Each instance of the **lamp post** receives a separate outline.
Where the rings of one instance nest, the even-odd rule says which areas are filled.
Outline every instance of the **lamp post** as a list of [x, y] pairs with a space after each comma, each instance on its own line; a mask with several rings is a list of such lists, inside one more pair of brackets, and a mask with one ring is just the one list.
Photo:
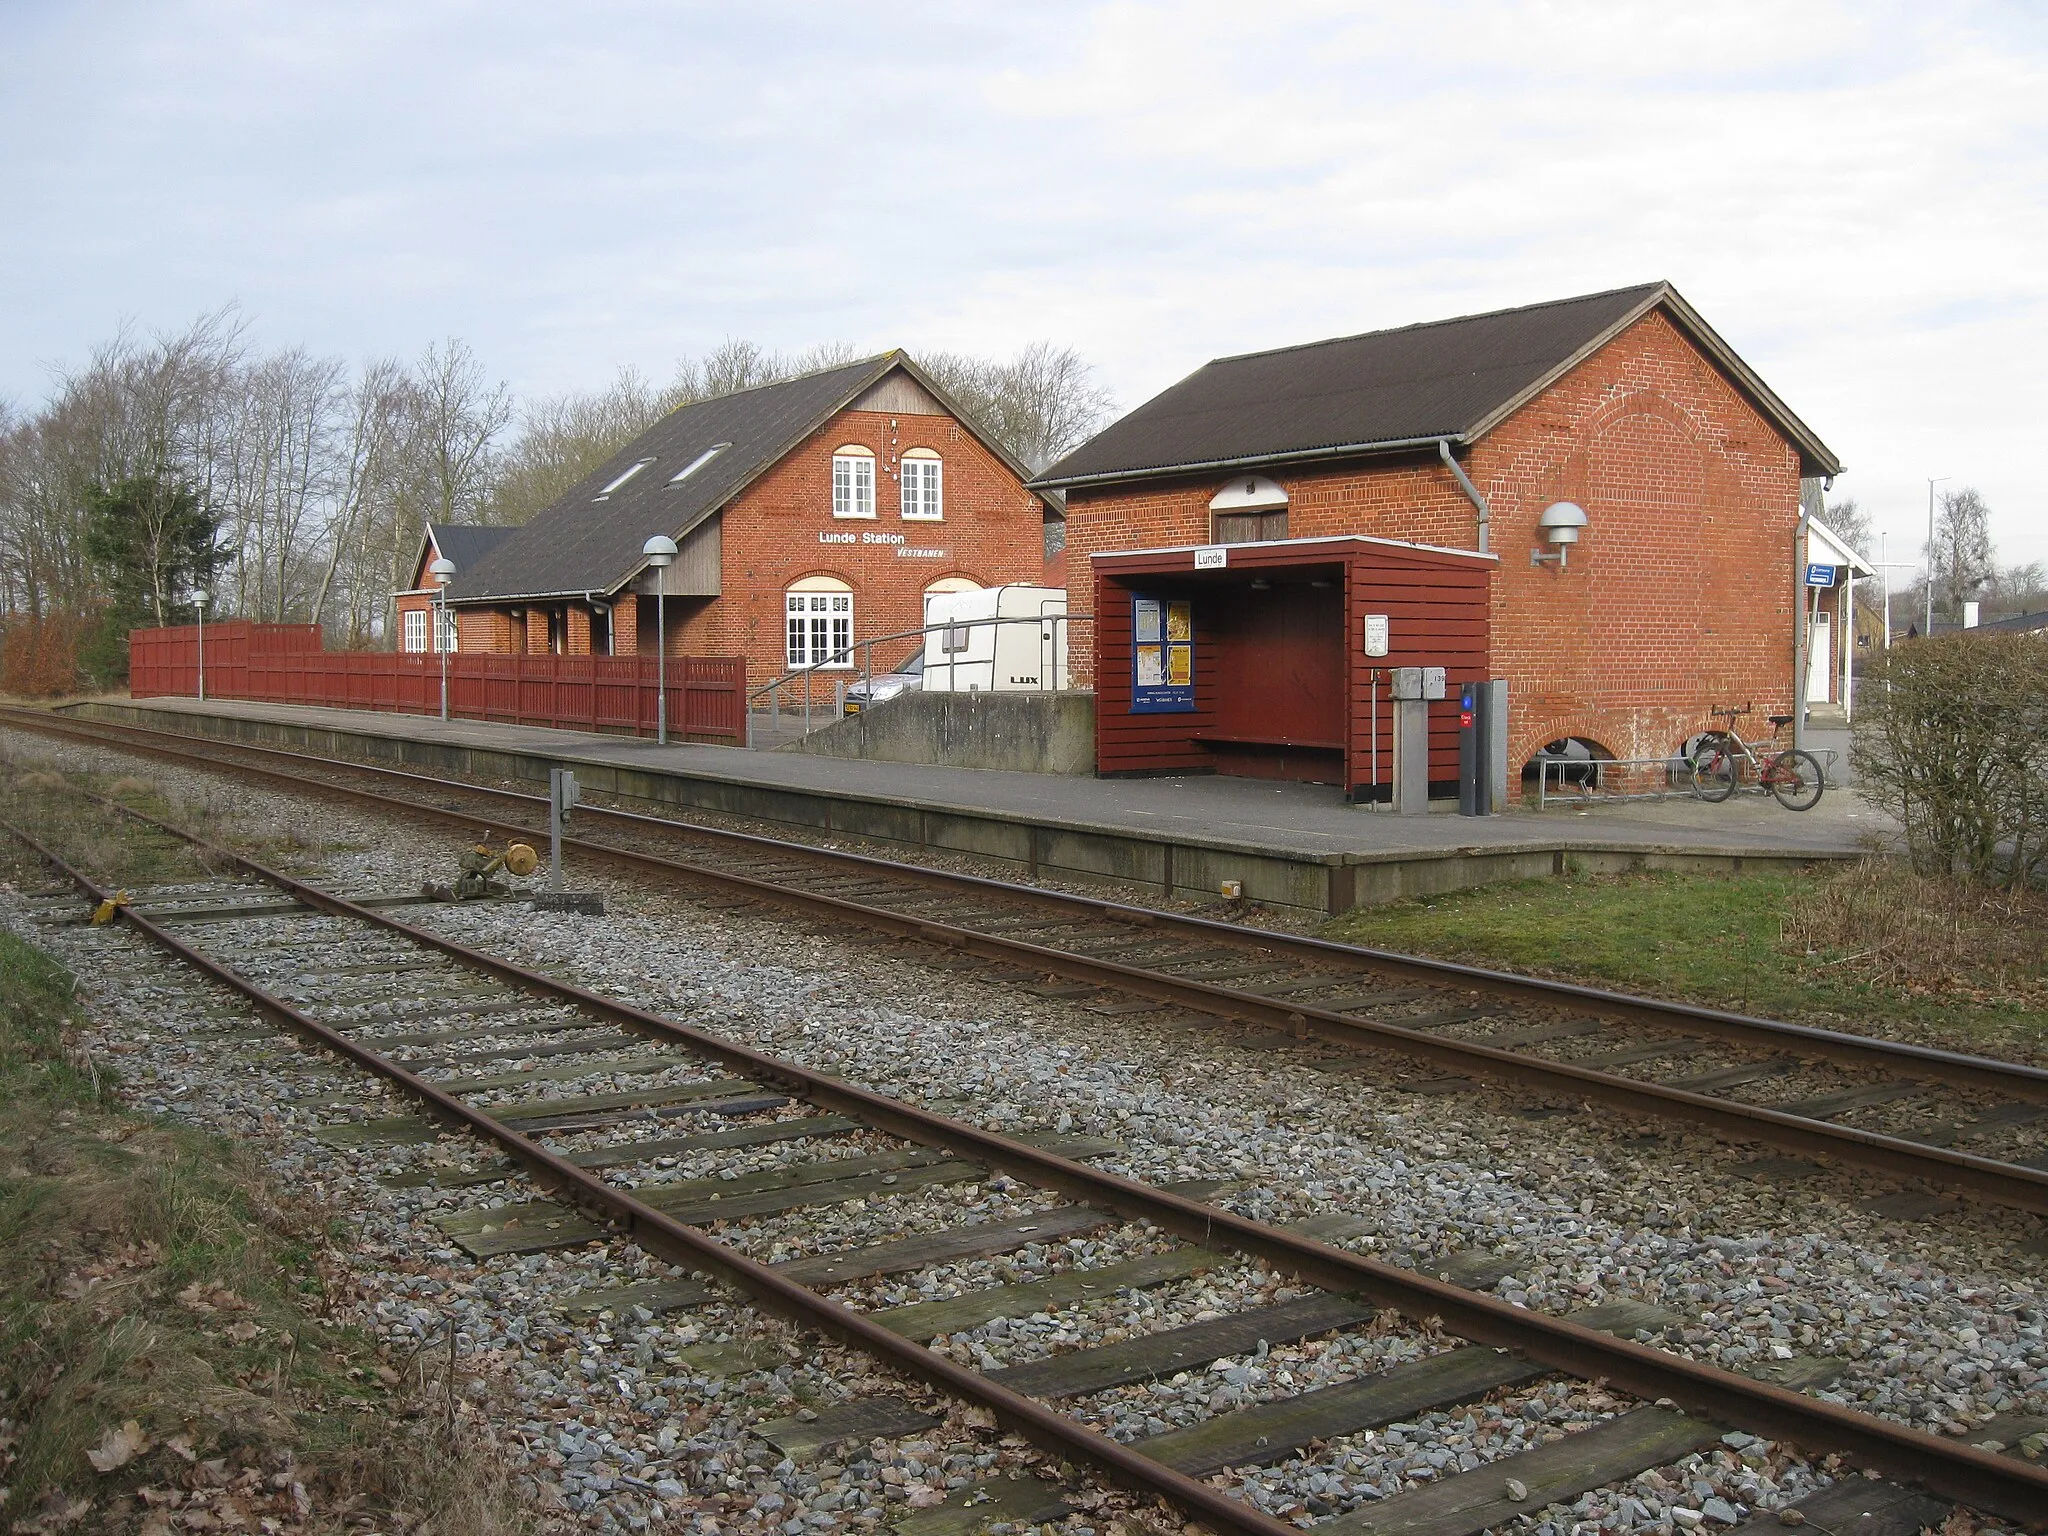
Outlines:
[[673, 538], [658, 534], [648, 538], [643, 545], [642, 553], [649, 567], [654, 570], [657, 601], [657, 674], [658, 682], [657, 705], [657, 739], [659, 745], [666, 745], [667, 731], [665, 682], [666, 635], [665, 630], [665, 570], [678, 554], [678, 545]]
[[210, 595], [202, 589], [195, 592], [193, 599], [197, 614], [198, 701], [204, 703], [206, 699], [206, 686], [204, 664], [204, 618]]
[[442, 555], [429, 564], [429, 572], [436, 584], [436, 625], [435, 636], [436, 648], [440, 653], [440, 718], [445, 722], [449, 717], [448, 676], [447, 588], [457, 570], [454, 562]]
[[1935, 486], [1950, 477], [1929, 477], [1928, 527], [1926, 557], [1927, 577], [1925, 600], [1925, 626], [1922, 636], [1931, 637], [1934, 611], [1934, 588], [1936, 555], [1935, 532]]

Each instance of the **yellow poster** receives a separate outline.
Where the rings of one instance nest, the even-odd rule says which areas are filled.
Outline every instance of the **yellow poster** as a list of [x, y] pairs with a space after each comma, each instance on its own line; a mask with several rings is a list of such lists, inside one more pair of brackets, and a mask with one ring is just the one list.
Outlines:
[[1190, 641], [1192, 637], [1191, 616], [1191, 602], [1183, 600], [1169, 602], [1167, 606], [1166, 638], [1170, 641]]
[[1170, 686], [1185, 687], [1192, 683], [1192, 646], [1185, 644], [1169, 646], [1169, 669], [1168, 682]]
[[1162, 647], [1158, 645], [1141, 645], [1136, 647], [1136, 681], [1140, 687], [1156, 687], [1163, 683]]

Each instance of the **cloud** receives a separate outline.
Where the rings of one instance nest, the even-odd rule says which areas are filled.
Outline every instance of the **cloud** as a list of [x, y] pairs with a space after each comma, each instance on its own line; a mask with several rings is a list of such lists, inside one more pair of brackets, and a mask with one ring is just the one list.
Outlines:
[[237, 297], [272, 339], [360, 357], [461, 333], [524, 391], [598, 384], [623, 363], [663, 376], [675, 357], [735, 333], [794, 348], [819, 339], [999, 351], [1047, 335], [1083, 348], [1125, 402], [1135, 404], [1210, 356], [1669, 276], [1852, 466], [1842, 487], [1907, 536], [1933, 473], [1981, 486], [2007, 551], [2048, 558], [2048, 513], [2030, 452], [2044, 408], [2048, 36], [2031, 8], [1988, 6], [1493, 4], [858, 5], [434, 4], [269, 7], [189, 3], [15, 13], [0, 75], [8, 219], [0, 254], [19, 302], [0, 321], [0, 394], [39, 394], [44, 359], [78, 359], [125, 315], [165, 327]]

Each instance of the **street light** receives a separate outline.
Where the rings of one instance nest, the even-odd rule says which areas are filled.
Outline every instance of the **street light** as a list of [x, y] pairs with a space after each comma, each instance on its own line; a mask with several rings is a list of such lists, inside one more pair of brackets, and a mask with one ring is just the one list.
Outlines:
[[456, 572], [455, 562], [441, 555], [427, 567], [437, 587], [436, 598], [436, 648], [440, 653], [441, 686], [440, 691], [440, 718], [445, 722], [449, 717], [448, 676], [447, 588]]
[[209, 595], [204, 589], [195, 592], [193, 600], [197, 611], [198, 628], [197, 635], [198, 659], [198, 701], [204, 704], [206, 697], [204, 663], [204, 614], [209, 601]]
[[671, 564], [678, 552], [678, 545], [673, 538], [658, 534], [648, 538], [643, 545], [642, 553], [648, 564], [656, 573], [658, 686], [657, 721], [657, 743], [665, 746], [667, 738], [665, 683], [665, 568]]
[[1933, 622], [1936, 549], [1935, 538], [1935, 486], [1951, 477], [1929, 477], [1928, 528], [1926, 556], [1927, 574], [1924, 636], [1931, 637]]

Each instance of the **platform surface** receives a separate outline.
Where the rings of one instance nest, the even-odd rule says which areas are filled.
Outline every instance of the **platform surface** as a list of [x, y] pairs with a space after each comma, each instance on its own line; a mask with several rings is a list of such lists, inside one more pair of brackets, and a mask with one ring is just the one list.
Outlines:
[[656, 745], [652, 740], [461, 720], [252, 702], [106, 698], [100, 702], [172, 714], [236, 717], [365, 735], [542, 755], [570, 764], [585, 761], [934, 809], [989, 814], [1043, 825], [1162, 838], [1182, 843], [1260, 848], [1297, 856], [1430, 854], [1556, 844], [1764, 855], [1853, 853], [1892, 833], [1892, 822], [1850, 789], [1831, 789], [1812, 811], [1793, 814], [1764, 796], [1744, 795], [1717, 806], [1686, 798], [1465, 818], [1441, 810], [1416, 818], [1347, 803], [1335, 788], [1210, 775], [1113, 780], [841, 759], [702, 744]]

